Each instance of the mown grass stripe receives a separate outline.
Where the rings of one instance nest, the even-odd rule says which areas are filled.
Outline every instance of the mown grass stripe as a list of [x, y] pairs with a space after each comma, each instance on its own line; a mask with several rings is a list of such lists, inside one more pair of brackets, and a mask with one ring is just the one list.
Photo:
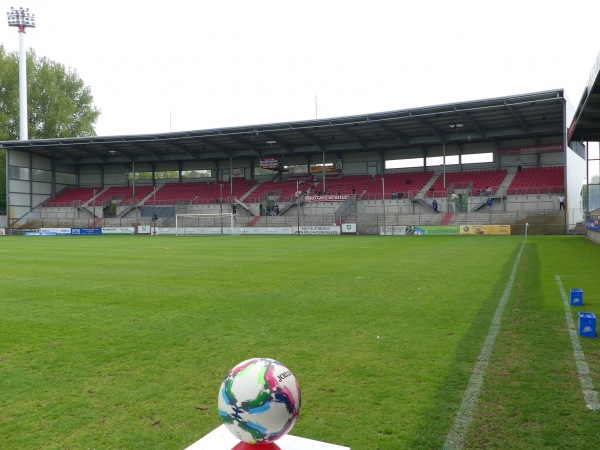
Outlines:
[[589, 367], [585, 359], [585, 355], [582, 349], [578, 336], [576, 327], [571, 314], [569, 300], [563, 286], [561, 279], [559, 275], [555, 275], [555, 279], [562, 297], [565, 310], [566, 320], [576, 365], [582, 389], [583, 396], [587, 407], [591, 410], [600, 410], [600, 403], [597, 392], [594, 388], [592, 379], [588, 376], [590, 373]]
[[452, 428], [448, 434], [443, 447], [446, 450], [457, 450], [463, 447], [468, 428], [473, 418], [473, 414], [476, 407], [483, 382], [484, 376], [490, 361], [492, 352], [499, 330], [504, 310], [507, 302], [511, 294], [517, 270], [525, 244], [525, 240], [520, 248], [514, 263], [511, 274], [495, 312], [487, 337], [479, 355], [468, 384]]

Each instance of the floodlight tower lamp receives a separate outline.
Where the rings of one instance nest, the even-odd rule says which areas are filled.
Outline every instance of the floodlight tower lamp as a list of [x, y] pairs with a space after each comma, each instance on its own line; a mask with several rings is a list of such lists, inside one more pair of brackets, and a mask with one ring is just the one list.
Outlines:
[[30, 27], [35, 29], [35, 14], [31, 14], [29, 11], [29, 8], [25, 8], [21, 7], [18, 10], [11, 6], [11, 11], [7, 13], [9, 26], [19, 27], [19, 32], [25, 32], [25, 28]]
[[36, 28], [35, 15], [30, 13], [28, 8], [20, 7], [18, 10], [11, 6], [11, 11], [7, 12], [8, 24], [9, 26], [18, 28], [19, 36], [19, 106], [20, 128], [20, 140], [28, 140], [27, 100], [26, 54], [25, 37], [26, 28]]

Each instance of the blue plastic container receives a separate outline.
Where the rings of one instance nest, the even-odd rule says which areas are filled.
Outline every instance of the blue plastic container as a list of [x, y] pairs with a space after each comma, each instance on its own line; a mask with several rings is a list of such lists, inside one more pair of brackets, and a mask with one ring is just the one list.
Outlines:
[[578, 312], [578, 318], [579, 316], [578, 323], [579, 335], [585, 337], [596, 337], [596, 318], [593, 313], [585, 312]]
[[583, 293], [581, 289], [580, 289], [575, 288], [570, 290], [570, 302], [571, 306], [583, 306]]

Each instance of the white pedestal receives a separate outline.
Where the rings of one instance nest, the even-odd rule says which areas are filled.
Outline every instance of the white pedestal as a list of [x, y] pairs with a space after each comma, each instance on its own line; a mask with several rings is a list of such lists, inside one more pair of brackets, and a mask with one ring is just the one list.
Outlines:
[[225, 425], [222, 425], [217, 428], [190, 446], [185, 450], [244, 450], [250, 448], [258, 450], [264, 449], [283, 450], [350, 450], [350, 448], [290, 435], [286, 435], [275, 442], [275, 446], [252, 445], [241, 442], [226, 429]]

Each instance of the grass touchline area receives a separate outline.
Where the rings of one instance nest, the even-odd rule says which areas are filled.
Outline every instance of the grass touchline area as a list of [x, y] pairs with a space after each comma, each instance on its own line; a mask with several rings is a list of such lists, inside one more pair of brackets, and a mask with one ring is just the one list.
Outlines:
[[580, 380], [584, 399], [587, 407], [592, 410], [600, 410], [600, 403], [598, 399], [598, 394], [594, 387], [592, 379], [588, 376], [590, 372], [585, 358], [585, 354], [580, 343], [576, 328], [572, 316], [568, 298], [566, 294], [561, 280], [559, 275], [554, 275], [562, 297], [565, 310], [566, 319], [569, 335], [573, 349], [573, 354]]
[[511, 294], [513, 285], [523, 250], [525, 246], [525, 240], [519, 248], [511, 273], [494, 314], [487, 336], [478, 357], [456, 417], [453, 425], [448, 435], [444, 444], [444, 449], [461, 449], [464, 444], [464, 440], [470, 426], [477, 403], [487, 368], [489, 364], [495, 341], [499, 332], [504, 311], [507, 302]]

